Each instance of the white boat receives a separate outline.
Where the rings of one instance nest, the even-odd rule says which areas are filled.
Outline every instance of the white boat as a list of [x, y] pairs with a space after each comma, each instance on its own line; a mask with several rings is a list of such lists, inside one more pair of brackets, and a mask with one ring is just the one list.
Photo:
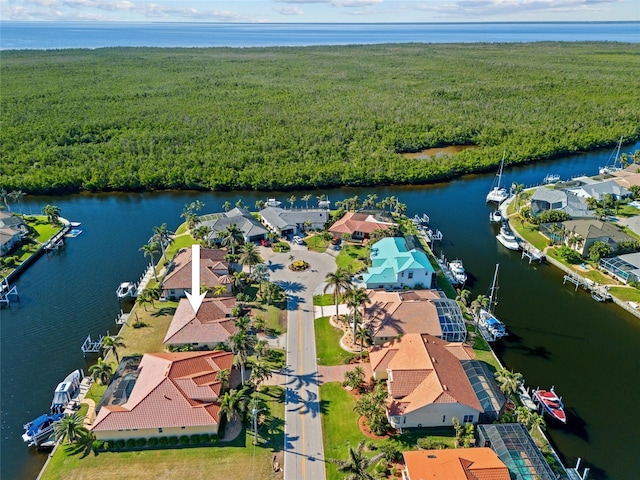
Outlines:
[[136, 284], [132, 282], [122, 282], [116, 290], [116, 294], [119, 299], [122, 299], [128, 297], [135, 297], [137, 293]]
[[466, 283], [467, 279], [467, 275], [464, 268], [463, 264], [461, 260], [454, 260], [447, 265], [452, 274], [454, 279], [455, 279], [455, 283], [462, 285]]
[[508, 193], [505, 187], [501, 187], [501, 183], [503, 170], [506, 151], [504, 151], [499, 170], [491, 190], [486, 197], [486, 201], [500, 204], [508, 198]]
[[274, 198], [268, 198], [266, 202], [265, 203], [266, 206], [275, 207], [277, 207], [281, 205], [281, 202], [277, 200]]
[[503, 219], [501, 211], [497, 209], [490, 213], [489, 218], [491, 223], [500, 223]]
[[51, 413], [63, 413], [72, 400], [75, 395], [78, 391], [83, 378], [84, 378], [84, 373], [81, 369], [77, 369], [68, 375], [63, 382], [59, 383], [55, 390], [51, 406]]
[[38, 417], [24, 425], [25, 430], [22, 436], [23, 441], [27, 443], [30, 446], [44, 446], [51, 442], [52, 436], [54, 436], [54, 424], [66, 416], [62, 413], [55, 413], [50, 415], [44, 414]]
[[496, 237], [499, 242], [506, 248], [512, 250], [516, 251], [520, 248], [519, 242], [517, 238], [510, 229], [507, 224], [503, 223], [500, 229], [500, 231]]
[[497, 304], [497, 293], [498, 287], [497, 283], [499, 264], [496, 264], [494, 275], [489, 295], [489, 304], [487, 308], [480, 308], [475, 316], [478, 329], [485, 340], [489, 342], [493, 342], [507, 335], [505, 324], [497, 319], [493, 312], [494, 309]]
[[599, 168], [599, 175], [603, 175], [622, 170], [622, 165], [618, 165], [619, 155], [621, 147], [623, 141], [623, 137], [621, 136], [616, 149], [614, 158], [612, 163], [605, 166]]
[[557, 174], [549, 174], [545, 176], [543, 180], [543, 184], [551, 184], [558, 183], [560, 180], [560, 176]]
[[328, 200], [320, 200], [318, 203], [318, 207], [324, 209], [324, 208], [328, 209], [330, 207], [330, 203], [332, 203]]

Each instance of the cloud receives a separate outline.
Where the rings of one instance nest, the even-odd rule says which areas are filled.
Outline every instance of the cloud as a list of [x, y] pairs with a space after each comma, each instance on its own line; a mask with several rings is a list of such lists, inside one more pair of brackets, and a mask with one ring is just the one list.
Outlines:
[[62, 0], [63, 4], [73, 9], [90, 8], [109, 11], [120, 11], [135, 10], [136, 5], [128, 1], [119, 1], [115, 2], [107, 0]]
[[58, 5], [59, 4], [57, 0], [25, 0], [23, 3], [26, 5], [34, 5], [44, 7], [54, 7]]
[[304, 13], [302, 9], [296, 6], [290, 6], [292, 7], [288, 7], [274, 8], [273, 10], [282, 15], [303, 15]]
[[559, 12], [595, 10], [597, 5], [616, 3], [620, 0], [463, 0], [453, 3], [445, 3], [436, 5], [424, 3], [407, 4], [407, 10], [430, 11], [445, 16], [461, 16], [466, 17], [473, 16], [477, 18], [501, 15], [525, 14], [535, 12]]
[[279, 3], [300, 4], [324, 4], [331, 5], [335, 7], [342, 7], [353, 8], [370, 6], [377, 5], [381, 4], [384, 0], [274, 0]]

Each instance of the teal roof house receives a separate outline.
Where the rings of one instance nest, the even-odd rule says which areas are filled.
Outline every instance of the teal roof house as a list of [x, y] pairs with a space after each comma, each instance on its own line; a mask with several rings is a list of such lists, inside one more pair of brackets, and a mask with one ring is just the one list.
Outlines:
[[405, 239], [401, 237], [387, 237], [371, 246], [371, 259], [372, 265], [362, 277], [368, 288], [400, 289], [420, 287], [431, 288], [435, 279], [435, 271], [426, 254], [423, 250], [414, 248], [409, 250]]

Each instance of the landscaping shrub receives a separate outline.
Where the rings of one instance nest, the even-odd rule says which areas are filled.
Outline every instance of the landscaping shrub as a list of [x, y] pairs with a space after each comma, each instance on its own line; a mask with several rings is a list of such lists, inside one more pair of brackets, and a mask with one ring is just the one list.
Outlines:
[[159, 440], [159, 445], [163, 446], [167, 446], [169, 442], [167, 437], [161, 437]]
[[169, 437], [169, 445], [175, 446], [176, 445], [177, 445], [179, 441], [177, 437], [173, 436], [171, 437]]
[[137, 447], [143, 447], [147, 445], [147, 440], [144, 438], [140, 438], [135, 441], [136, 448]]
[[132, 448], [136, 446], [136, 443], [134, 439], [127, 439], [126, 443], [126, 447], [128, 448]]
[[100, 451], [105, 449], [104, 446], [105, 442], [104, 442], [100, 440], [96, 440], [92, 442], [92, 449], [95, 453], [95, 451]]
[[121, 439], [115, 442], [115, 447], [116, 449], [120, 449], [124, 448], [125, 444], [125, 441]]
[[189, 439], [189, 443], [192, 444], [196, 444], [201, 443], [200, 436], [199, 434], [193, 434]]
[[154, 447], [158, 445], [158, 439], [154, 437], [152, 438], [150, 438], [147, 443], [149, 447]]
[[200, 434], [199, 437], [199, 442], [205, 444], [203, 443], [208, 443], [210, 440], [210, 436], [207, 434]]
[[179, 438], [180, 445], [188, 445], [189, 443], [189, 437], [185, 435], [184, 435]]

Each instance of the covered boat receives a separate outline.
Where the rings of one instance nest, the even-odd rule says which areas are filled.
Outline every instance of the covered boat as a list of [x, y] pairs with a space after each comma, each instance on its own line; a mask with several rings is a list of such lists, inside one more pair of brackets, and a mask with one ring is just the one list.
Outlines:
[[28, 443], [29, 446], [42, 446], [49, 441], [54, 432], [54, 424], [65, 417], [63, 413], [56, 413], [52, 414], [44, 414], [24, 425], [25, 431], [22, 436], [24, 442]]
[[55, 390], [51, 406], [51, 413], [62, 413], [70, 402], [79, 389], [81, 383], [84, 376], [82, 369], [77, 369], [66, 377], [63, 382], [59, 383]]
[[565, 424], [567, 420], [564, 410], [564, 406], [560, 397], [555, 392], [552, 386], [550, 390], [536, 389], [533, 393], [534, 400], [536, 400], [541, 406], [544, 413], [546, 413], [553, 418]]

